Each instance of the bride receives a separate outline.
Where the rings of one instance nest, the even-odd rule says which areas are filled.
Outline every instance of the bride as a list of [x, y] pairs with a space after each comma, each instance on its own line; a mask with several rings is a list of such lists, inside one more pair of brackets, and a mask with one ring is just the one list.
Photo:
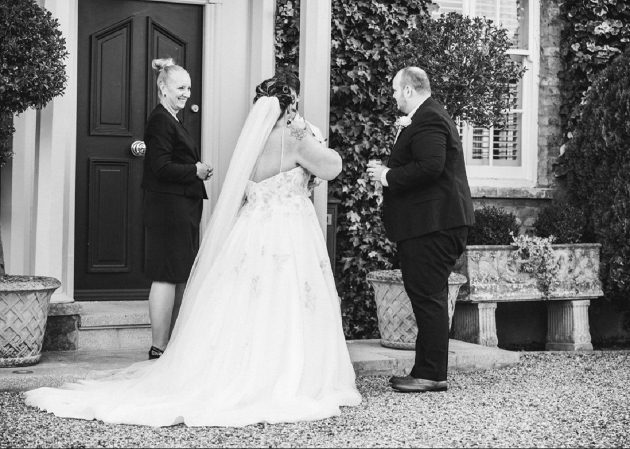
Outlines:
[[294, 120], [289, 127], [286, 122], [292, 118], [290, 89], [284, 82], [271, 78], [257, 86], [254, 104], [237, 143], [218, 202], [215, 208], [185, 291], [182, 308], [170, 342], [164, 354], [157, 360], [138, 363], [101, 379], [83, 381], [56, 388], [40, 388], [26, 393], [26, 403], [59, 416], [149, 426], [166, 426], [183, 423], [189, 426], [243, 426], [260, 422], [274, 423], [317, 420], [341, 414], [339, 406], [357, 406], [361, 401], [343, 333], [338, 299], [325, 244], [309, 194], [308, 184], [311, 174], [330, 181], [341, 172], [341, 159], [337, 153], [318, 143], [303, 120]]

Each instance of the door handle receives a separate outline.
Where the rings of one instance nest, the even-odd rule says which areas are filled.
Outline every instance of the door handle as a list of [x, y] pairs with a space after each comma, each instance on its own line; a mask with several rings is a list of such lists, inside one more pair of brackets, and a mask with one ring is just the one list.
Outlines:
[[139, 140], [135, 141], [131, 144], [131, 151], [133, 155], [137, 157], [141, 157], [145, 155], [146, 150], [146, 146], [144, 142]]

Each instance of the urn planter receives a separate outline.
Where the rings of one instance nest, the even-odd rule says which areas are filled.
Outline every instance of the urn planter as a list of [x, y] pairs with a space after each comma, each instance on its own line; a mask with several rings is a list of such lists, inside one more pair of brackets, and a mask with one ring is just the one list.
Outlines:
[[[410, 301], [405, 291], [400, 270], [383, 270], [368, 273], [367, 278], [374, 290], [377, 308], [378, 324], [381, 337], [380, 342], [382, 346], [398, 349], [415, 350], [416, 339], [418, 330]], [[459, 289], [467, 280], [462, 274], [452, 273], [449, 278], [448, 298], [449, 302], [449, 319], [451, 324]]]
[[61, 284], [58, 280], [50, 277], [18, 276], [7, 276], [0, 278], [0, 368], [5, 367], [34, 365], [39, 361], [46, 327], [50, 299], [53, 293]]
[[454, 271], [465, 276], [467, 281], [458, 292], [458, 308], [454, 318], [452, 334], [455, 339], [488, 346], [497, 346], [495, 315], [497, 303], [520, 301], [548, 301], [547, 348], [549, 350], [592, 350], [588, 318], [588, 308], [590, 300], [604, 295], [599, 277], [601, 244], [558, 244], [552, 246], [560, 267], [547, 295], [543, 292], [540, 281], [530, 273], [523, 270], [522, 262], [513, 256], [515, 246], [470, 245], [457, 261]]

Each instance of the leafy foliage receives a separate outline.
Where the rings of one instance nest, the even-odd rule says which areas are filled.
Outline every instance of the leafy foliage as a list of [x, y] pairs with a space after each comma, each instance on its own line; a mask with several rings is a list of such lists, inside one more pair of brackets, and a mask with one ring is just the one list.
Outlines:
[[547, 237], [554, 236], [556, 243], [580, 243], [585, 241], [586, 223], [586, 217], [583, 211], [567, 202], [562, 202], [541, 208], [534, 226], [534, 231], [537, 236], [542, 237]]
[[602, 246], [600, 275], [603, 283], [606, 296], [630, 312], [630, 215], [630, 47], [624, 54], [619, 56], [598, 75], [586, 95], [580, 118], [580, 126], [574, 130], [573, 137], [566, 145], [565, 159], [568, 169], [568, 186], [574, 202], [586, 215], [588, 230]]
[[416, 66], [423, 68], [427, 73], [431, 82], [432, 96], [442, 103], [453, 118], [457, 118], [477, 127], [485, 128], [503, 123], [506, 117], [505, 111], [516, 107], [516, 96], [510, 93], [509, 85], [517, 83], [526, 70], [505, 54], [511, 45], [507, 30], [494, 25], [492, 20], [482, 17], [471, 17], [452, 12], [435, 19], [425, 15], [419, 17], [416, 29], [410, 33], [410, 42], [396, 58], [394, 63], [397, 67]]
[[13, 115], [21, 113], [30, 107], [41, 108], [55, 97], [62, 94], [65, 89], [67, 78], [63, 61], [66, 56], [65, 41], [61, 34], [58, 21], [52, 17], [52, 14], [41, 7], [33, 0], [13, 0], [0, 2], [0, 166], [5, 164], [12, 156], [10, 141], [15, 130], [12, 123]]
[[[396, 268], [395, 245], [385, 238], [380, 209], [381, 196], [369, 182], [366, 173], [368, 159], [386, 159], [395, 137], [394, 123], [398, 115], [392, 95], [391, 82], [396, 72], [409, 62], [427, 69], [435, 89], [453, 106], [468, 101], [480, 109], [462, 108], [460, 116], [468, 120], [490, 120], [499, 104], [498, 98], [507, 92], [499, 87], [500, 82], [520, 76], [503, 54], [507, 41], [504, 32], [479, 21], [470, 23], [471, 30], [465, 29], [468, 23], [460, 17], [450, 15], [439, 23], [453, 34], [462, 33], [461, 37], [440, 35], [429, 17], [430, 0], [411, 0], [363, 1], [335, 0], [332, 4], [330, 146], [340, 152], [344, 161], [343, 173], [329, 184], [329, 194], [341, 200], [338, 217], [336, 278], [343, 301], [344, 330], [347, 338], [374, 338], [379, 334], [373, 290], [365, 278], [370, 271]], [[278, 0], [276, 20], [276, 57], [278, 65], [295, 69], [299, 61], [299, 0]], [[452, 51], [450, 58], [441, 57], [435, 62], [412, 60], [411, 56], [430, 46], [433, 56]], [[482, 36], [479, 46], [489, 51], [473, 51], [465, 39], [475, 39]], [[472, 76], [475, 86], [461, 98], [462, 88], [470, 89], [466, 76]], [[505, 108], [504, 96], [501, 105]]]
[[562, 85], [561, 119], [563, 130], [570, 134], [579, 122], [579, 108], [589, 87], [595, 79], [609, 64], [614, 57], [624, 52], [630, 40], [630, 2], [626, 0], [565, 0], [561, 5], [562, 18], [566, 24], [561, 36], [560, 46], [565, 68], [559, 74]]
[[[373, 290], [365, 278], [370, 271], [393, 268], [395, 246], [385, 238], [380, 213], [380, 195], [369, 182], [366, 174], [367, 162], [370, 158], [385, 158], [395, 136], [393, 125], [397, 115], [391, 95], [391, 80], [397, 71], [392, 62], [393, 56], [409, 43], [409, 33], [415, 26], [415, 16], [426, 11], [427, 0], [394, 0], [383, 2], [341, 0], [332, 3], [331, 94], [330, 127], [329, 145], [341, 152], [344, 162], [342, 174], [329, 184], [329, 195], [341, 200], [339, 207], [336, 276], [340, 295], [343, 299], [343, 319], [345, 335], [349, 338], [378, 338], [378, 327]], [[276, 58], [279, 65], [297, 68], [299, 57], [299, 1], [279, 0], [276, 27]]]
[[553, 236], [544, 238], [535, 236], [520, 235], [513, 238], [512, 245], [517, 248], [510, 256], [515, 260], [520, 262], [522, 271], [531, 274], [536, 278], [539, 287], [545, 299], [549, 299], [553, 288], [557, 281], [557, 275], [560, 267], [558, 258], [555, 254], [552, 244], [555, 240]]
[[475, 224], [469, 228], [467, 245], [510, 245], [512, 242], [512, 235], [518, 234], [519, 227], [514, 214], [498, 207], [487, 205], [475, 210]]

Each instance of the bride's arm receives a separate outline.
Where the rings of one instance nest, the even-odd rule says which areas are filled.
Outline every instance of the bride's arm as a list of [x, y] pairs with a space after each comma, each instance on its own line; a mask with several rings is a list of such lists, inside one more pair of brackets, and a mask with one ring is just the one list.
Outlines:
[[319, 178], [326, 180], [331, 180], [338, 176], [342, 169], [342, 159], [338, 153], [322, 144], [314, 137], [312, 131], [303, 120], [295, 120], [289, 128], [291, 139], [297, 140], [296, 151], [296, 162], [301, 166]]

